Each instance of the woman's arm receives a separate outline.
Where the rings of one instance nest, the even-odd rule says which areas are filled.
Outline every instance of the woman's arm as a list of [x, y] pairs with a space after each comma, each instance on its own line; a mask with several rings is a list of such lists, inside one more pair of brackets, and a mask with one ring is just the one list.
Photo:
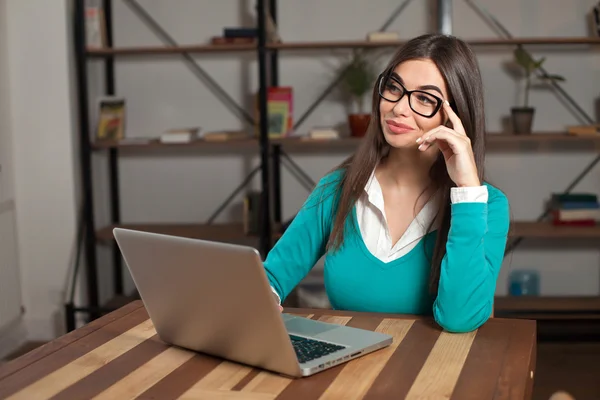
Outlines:
[[264, 263], [268, 279], [274, 292], [280, 301], [286, 298], [293, 289], [309, 272], [324, 253], [331, 229], [333, 205], [336, 197], [335, 193], [339, 182], [340, 173], [336, 172], [322, 178], [315, 189], [309, 196], [285, 232], [268, 254]]
[[435, 319], [441, 327], [452, 332], [468, 332], [476, 329], [488, 320], [492, 312], [497, 278], [504, 256], [509, 226], [509, 204], [504, 194], [496, 188], [488, 187], [489, 200], [485, 202], [459, 202], [451, 204], [451, 219], [445, 255], [440, 268], [440, 278], [438, 292], [433, 309]]

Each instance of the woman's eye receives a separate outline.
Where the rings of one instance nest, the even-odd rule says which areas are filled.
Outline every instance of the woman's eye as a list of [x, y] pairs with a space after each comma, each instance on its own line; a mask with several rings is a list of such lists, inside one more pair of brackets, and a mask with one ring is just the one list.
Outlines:
[[427, 105], [431, 105], [435, 104], [435, 103], [434, 99], [426, 95], [419, 95], [417, 98], [421, 103]]
[[394, 85], [388, 85], [387, 90], [388, 90], [394, 93], [400, 93], [402, 89]]

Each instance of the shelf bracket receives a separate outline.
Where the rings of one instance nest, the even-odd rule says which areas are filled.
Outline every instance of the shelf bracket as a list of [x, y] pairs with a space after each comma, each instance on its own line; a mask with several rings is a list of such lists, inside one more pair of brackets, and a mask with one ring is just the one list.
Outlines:
[[[474, 0], [465, 0], [467, 3], [485, 22], [507, 39], [513, 39], [514, 37], [492, 14], [477, 5]], [[588, 124], [594, 124], [594, 119], [589, 116], [582, 108], [558, 83], [553, 80], [550, 80], [550, 84], [557, 92], [561, 94], [568, 103], [578, 112], [580, 117]], [[549, 75], [547, 71], [542, 67], [534, 72], [540, 77], [544, 77]], [[517, 47], [523, 48], [521, 44]]]
[[[476, 12], [479, 16], [502, 36], [508, 39], [514, 38], [512, 34], [490, 13], [478, 6], [474, 0], [465, 0]], [[574, 107], [585, 121], [592, 125], [594, 121], [557, 82], [551, 81], [552, 86], [568, 101], [570, 105]], [[600, 155], [594, 158], [584, 169], [568, 186], [563, 192], [567, 193], [571, 192], [574, 188], [600, 161]], [[524, 237], [518, 237], [506, 246], [505, 256], [512, 252], [522, 241]], [[547, 206], [541, 215], [536, 219], [541, 222], [549, 214], [551, 210], [550, 206]], [[541, 66], [536, 74], [543, 76], [547, 76], [548, 72], [544, 69]]]
[[[203, 70], [188, 52], [183, 52], [182, 56], [193, 73], [202, 81], [214, 92], [222, 97], [222, 101], [231, 108], [248, 124], [253, 127], [255, 123], [254, 118], [235, 101], [204, 69]], [[124, 0], [124, 3], [129, 6], [134, 13], [155, 33], [164, 41], [171, 46], [179, 46], [178, 44], [154, 18], [135, 0]]]
[[289, 171], [294, 174], [296, 178], [307, 190], [312, 191], [316, 186], [316, 182], [314, 182], [312, 178], [283, 150], [279, 151], [283, 157], [290, 165], [288, 168]]
[[253, 169], [239, 185], [234, 190], [228, 197], [209, 218], [206, 223], [208, 225], [212, 224], [214, 221], [220, 214], [243, 189], [245, 187], [249, 184], [252, 178], [262, 169], [260, 165]]
[[[301, 116], [298, 118], [293, 127], [293, 130], [297, 130], [300, 125], [311, 115], [318, 106], [332, 91], [339, 83], [342, 79], [346, 71], [346, 69], [339, 73], [339, 74], [323, 91]], [[391, 24], [404, 10], [409, 4], [413, 0], [406, 0], [398, 6], [391, 15], [377, 31], [386, 31]], [[366, 52], [369, 50], [364, 50], [362, 51]], [[361, 50], [358, 50], [359, 53]]]

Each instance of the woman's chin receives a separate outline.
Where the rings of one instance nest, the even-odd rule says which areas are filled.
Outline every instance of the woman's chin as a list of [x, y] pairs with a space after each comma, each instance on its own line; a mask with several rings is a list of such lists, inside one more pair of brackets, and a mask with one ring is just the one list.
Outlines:
[[387, 143], [392, 147], [402, 149], [408, 149], [412, 148], [416, 149], [418, 146], [416, 142], [416, 138], [414, 135], [406, 134], [397, 135], [395, 134], [389, 134], [385, 133], [384, 137]]

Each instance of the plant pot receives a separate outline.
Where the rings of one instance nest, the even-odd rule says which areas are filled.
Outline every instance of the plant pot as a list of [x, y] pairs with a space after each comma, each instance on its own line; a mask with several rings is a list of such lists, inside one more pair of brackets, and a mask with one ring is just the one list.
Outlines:
[[513, 129], [515, 134], [530, 134], [531, 132], [533, 120], [535, 109], [528, 107], [512, 107], [511, 110], [511, 114]]
[[349, 123], [351, 136], [356, 137], [360, 137], [364, 136], [367, 130], [370, 120], [371, 114], [348, 114], [348, 121]]

